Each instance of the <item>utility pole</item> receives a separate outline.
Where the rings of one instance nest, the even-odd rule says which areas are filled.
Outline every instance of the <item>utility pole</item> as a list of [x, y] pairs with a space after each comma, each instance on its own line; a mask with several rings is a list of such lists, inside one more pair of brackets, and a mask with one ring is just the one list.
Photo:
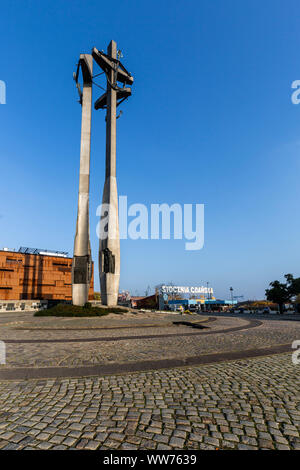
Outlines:
[[[116, 174], [116, 109], [118, 105], [131, 95], [131, 89], [125, 86], [127, 84], [132, 85], [134, 79], [121, 63], [116, 42], [112, 40], [109, 45], [106, 54], [94, 48], [92, 52], [93, 58], [105, 73], [107, 81], [107, 86], [106, 91], [95, 103], [95, 109], [106, 109], [106, 163], [105, 180], [103, 192], [102, 205], [100, 238], [99, 247], [99, 271], [101, 291], [101, 300], [104, 305], [112, 306], [117, 304], [118, 299], [120, 272], [120, 248], [118, 214], [118, 200]], [[117, 81], [123, 83], [123, 88], [119, 87]]]
[[[88, 300], [88, 296], [92, 271], [91, 253], [89, 235], [89, 188], [90, 166], [91, 125], [92, 87], [93, 60], [91, 54], [80, 54], [80, 59], [78, 64], [77, 71], [74, 75], [74, 79], [79, 93], [79, 101], [82, 107], [81, 139], [80, 154], [80, 169], [79, 184], [78, 207], [76, 230], [74, 245], [74, 253], [72, 267], [72, 299], [73, 305], [83, 306]], [[82, 92], [78, 80], [81, 69], [83, 80], [83, 89]]]
[[231, 297], [231, 301], [233, 307], [233, 289], [234, 288], [230, 287]]
[[210, 299], [209, 286], [209, 281], [207, 281], [207, 299]]

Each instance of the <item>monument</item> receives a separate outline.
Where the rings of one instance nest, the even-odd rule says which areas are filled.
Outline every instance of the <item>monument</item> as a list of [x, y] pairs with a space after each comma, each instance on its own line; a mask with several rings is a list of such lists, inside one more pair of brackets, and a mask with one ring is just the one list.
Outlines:
[[[79, 183], [78, 206], [75, 240], [74, 241], [74, 253], [72, 267], [72, 299], [73, 305], [83, 306], [88, 300], [88, 296], [92, 271], [91, 254], [89, 232], [89, 188], [90, 166], [91, 125], [92, 91], [92, 82], [93, 60], [91, 54], [81, 54], [76, 73], [74, 76], [79, 93], [79, 101], [82, 107], [81, 139], [80, 154], [80, 170]], [[83, 90], [81, 91], [79, 81], [79, 73], [81, 69], [83, 80]]]
[[[95, 103], [95, 109], [106, 109], [106, 162], [105, 179], [102, 202], [102, 207], [108, 208], [102, 215], [106, 221], [104, 232], [100, 238], [99, 247], [99, 270], [101, 294], [101, 300], [104, 305], [112, 306], [117, 304], [118, 299], [120, 272], [120, 247], [118, 217], [118, 200], [116, 174], [116, 110], [118, 105], [131, 95], [131, 89], [125, 85], [132, 85], [134, 79], [131, 75], [120, 62], [120, 57], [121, 53], [117, 51], [117, 45], [115, 41], [111, 41], [107, 50], [107, 54], [101, 52], [94, 48], [92, 54], [95, 61], [105, 73], [107, 82], [106, 91]], [[123, 87], [118, 86], [118, 82], [122, 83]]]
[[[88, 294], [91, 275], [91, 254], [89, 236], [89, 184], [90, 162], [91, 122], [92, 86], [93, 82], [93, 58], [106, 76], [106, 91], [94, 104], [95, 109], [106, 109], [106, 159], [105, 180], [103, 192], [102, 205], [105, 209], [101, 216], [102, 222], [105, 218], [105, 227], [103, 232], [100, 236], [99, 249], [99, 271], [101, 294], [101, 300], [104, 305], [113, 306], [117, 304], [118, 299], [120, 272], [120, 247], [118, 217], [118, 200], [116, 174], [116, 133], [117, 107], [132, 94], [130, 86], [134, 81], [132, 76], [120, 62], [121, 52], [117, 50], [117, 45], [115, 41], [111, 41], [107, 50], [107, 54], [93, 47], [92, 54], [81, 54], [76, 73], [74, 75], [79, 94], [82, 107], [82, 117], [78, 211], [72, 269], [72, 298], [73, 304], [83, 306], [88, 300]], [[83, 80], [83, 88], [82, 92], [79, 83], [79, 73], [81, 69]]]

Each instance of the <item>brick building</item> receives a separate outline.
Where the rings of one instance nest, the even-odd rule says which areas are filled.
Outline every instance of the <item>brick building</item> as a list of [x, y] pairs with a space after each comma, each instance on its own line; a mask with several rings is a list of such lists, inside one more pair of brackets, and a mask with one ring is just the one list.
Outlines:
[[[33, 299], [46, 300], [72, 300], [71, 278], [72, 258], [67, 257], [67, 253], [61, 252], [50, 252], [46, 250], [42, 250], [26, 248], [20, 248], [19, 251], [11, 251], [7, 249], [0, 250], [0, 300], [29, 300]], [[89, 299], [93, 300], [93, 274], [92, 276], [89, 294]]]

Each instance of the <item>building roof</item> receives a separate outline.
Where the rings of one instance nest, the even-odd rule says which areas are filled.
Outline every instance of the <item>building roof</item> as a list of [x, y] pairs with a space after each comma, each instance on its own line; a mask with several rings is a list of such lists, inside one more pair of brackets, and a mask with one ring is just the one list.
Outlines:
[[68, 253], [69, 252], [44, 249], [33, 248], [25, 247], [20, 247], [18, 251], [14, 249], [4, 248], [3, 247], [3, 251], [10, 252], [25, 254], [38, 255], [54, 256], [67, 258], [68, 257]]

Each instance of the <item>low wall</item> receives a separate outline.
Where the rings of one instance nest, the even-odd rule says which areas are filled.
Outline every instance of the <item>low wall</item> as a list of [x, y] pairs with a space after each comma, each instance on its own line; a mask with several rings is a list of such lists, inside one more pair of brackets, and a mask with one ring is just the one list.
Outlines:
[[2, 312], [13, 311], [28, 311], [37, 310], [43, 308], [47, 308], [48, 302], [47, 300], [16, 300], [6, 301], [0, 300], [0, 313]]

